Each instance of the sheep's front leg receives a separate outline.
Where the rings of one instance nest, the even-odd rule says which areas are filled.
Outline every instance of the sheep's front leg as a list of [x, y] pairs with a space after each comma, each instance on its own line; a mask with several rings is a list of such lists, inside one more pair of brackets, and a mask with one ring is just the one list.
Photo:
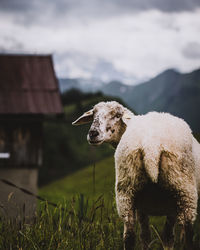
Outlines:
[[119, 215], [122, 219], [124, 223], [124, 232], [123, 236], [124, 244], [124, 249], [126, 250], [130, 250], [134, 249], [135, 239], [135, 232], [134, 228], [135, 218], [135, 211], [133, 207], [133, 201], [132, 197], [127, 195], [127, 193], [120, 192], [116, 192], [116, 198], [118, 213]]

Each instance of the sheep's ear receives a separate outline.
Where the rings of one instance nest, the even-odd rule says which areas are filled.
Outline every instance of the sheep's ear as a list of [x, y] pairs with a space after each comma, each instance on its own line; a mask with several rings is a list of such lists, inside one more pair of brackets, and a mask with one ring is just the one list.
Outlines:
[[126, 111], [125, 111], [122, 117], [122, 120], [127, 126], [132, 117], [130, 113]]
[[72, 125], [80, 125], [89, 123], [93, 121], [93, 109], [90, 110], [86, 112], [76, 120], [73, 122], [72, 121]]

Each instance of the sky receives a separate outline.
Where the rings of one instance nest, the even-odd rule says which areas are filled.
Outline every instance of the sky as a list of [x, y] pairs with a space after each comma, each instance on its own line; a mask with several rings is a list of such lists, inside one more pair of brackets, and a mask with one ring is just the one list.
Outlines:
[[151, 78], [165, 70], [171, 68], [175, 69], [181, 72], [189, 72], [200, 67], [200, 0], [86, 0], [34, 0], [30, 1], [24, 0], [0, 0], [0, 53], [22, 53], [45, 54], [52, 54], [54, 60], [55, 70], [58, 77], [75, 78], [96, 78], [104, 81], [119, 80], [128, 84], [135, 84]]

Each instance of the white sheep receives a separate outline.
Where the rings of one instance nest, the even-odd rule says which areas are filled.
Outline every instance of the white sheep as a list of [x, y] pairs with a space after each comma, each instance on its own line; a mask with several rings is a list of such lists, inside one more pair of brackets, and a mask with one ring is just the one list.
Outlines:
[[136, 116], [130, 111], [115, 101], [110, 102], [101, 102], [95, 105], [93, 109], [85, 113], [72, 124], [79, 125], [92, 122], [87, 138], [89, 143], [93, 145], [99, 145], [106, 141], [116, 148], [115, 155], [115, 163], [116, 181], [115, 185], [117, 210], [124, 223], [124, 249], [133, 249], [135, 240], [134, 225], [136, 217], [136, 211], [141, 227], [141, 237], [143, 249], [148, 249], [150, 241], [150, 232], [148, 218], [149, 215], [159, 216], [163, 215], [167, 216], [162, 236], [162, 239], [166, 249], [173, 249], [174, 239], [174, 234], [173, 232], [175, 223], [182, 225], [185, 230], [185, 245], [186, 249], [193, 249], [192, 237], [193, 238], [192, 226], [196, 217], [197, 209], [198, 191], [200, 191], [200, 145], [194, 138], [188, 125], [181, 119], [166, 113], [151, 112], [145, 115], [140, 115]]

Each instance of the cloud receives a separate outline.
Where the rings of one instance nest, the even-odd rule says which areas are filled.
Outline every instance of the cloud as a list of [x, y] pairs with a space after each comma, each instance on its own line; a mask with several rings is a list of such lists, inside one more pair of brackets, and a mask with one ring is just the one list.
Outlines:
[[55, 68], [58, 73], [59, 71], [59, 77], [65, 78], [89, 78], [100, 79], [105, 82], [107, 82], [118, 79], [116, 80], [122, 81], [129, 84], [137, 83], [138, 79], [132, 74], [126, 74], [118, 69], [116, 69], [112, 62], [104, 59], [97, 56], [90, 56], [87, 54], [75, 51], [70, 51], [62, 53], [58, 53], [54, 55]]
[[[86, 26], [90, 24], [91, 22], [108, 20], [114, 18], [120, 18], [123, 16], [137, 16], [138, 13], [145, 13], [149, 11], [154, 11], [156, 10], [165, 13], [170, 13], [191, 12], [200, 8], [200, 0], [149, 0], [98, 0], [55, 0], [41, 0], [43, 1], [35, 0], [30, 1], [24, 0], [0, 0], [0, 21], [4, 23], [7, 21], [27, 27], [33, 26], [38, 27], [43, 27], [51, 29], [56, 29], [60, 27], [64, 27], [73, 26], [79, 24]], [[171, 28], [177, 29], [174, 24], [171, 23]]]
[[2, 36], [0, 39], [0, 53], [16, 53], [16, 51], [24, 51], [24, 47], [23, 43], [18, 41], [15, 37], [11, 36]]
[[12, 4], [14, 0], [0, 0], [0, 30], [1, 34], [0, 39], [0, 49], [2, 52], [9, 51], [20, 53], [54, 53], [56, 71], [59, 76], [74, 77], [99, 77], [102, 79], [120, 79], [129, 82], [130, 79], [136, 83], [140, 79], [149, 78], [168, 68], [176, 68], [182, 71], [189, 71], [200, 66], [200, 61], [195, 58], [196, 49], [192, 52], [191, 40], [198, 44], [200, 29], [200, 9], [192, 10], [198, 7], [198, 2], [194, 0], [190, 1], [183, 0], [180, 5], [178, 0], [174, 0], [171, 7], [167, 4], [173, 0], [165, 1], [155, 0], [143, 1], [135, 0], [131, 1], [127, 0], [126, 4], [121, 0], [110, 1], [104, 0], [101, 1], [93, 0], [82, 1], [78, 0], [56, 0], [58, 1], [47, 0], [40, 1], [36, 0], [31, 1], [19, 0], [14, 2], [20, 6], [14, 8]]
[[19, 1], [11, 0], [1, 0], [0, 3], [1, 11], [6, 11], [19, 12], [23, 12], [33, 7], [34, 5], [34, 1], [18, 0]]
[[51, 18], [56, 22], [66, 20], [81, 21], [85, 20], [86, 22], [91, 19], [102, 19], [106, 17], [109, 18], [113, 16], [117, 16], [127, 14], [134, 14], [140, 12], [151, 10], [158, 10], [162, 12], [172, 13], [177, 12], [189, 11], [193, 11], [198, 8], [200, 8], [200, 0], [147, 0], [103, 0], [55, 0], [42, 0], [44, 1], [34, 0], [30, 1], [24, 0], [0, 0], [0, 12], [5, 12], [14, 14], [16, 20], [24, 24], [24, 25], [38, 23], [45, 23], [51, 22]]
[[[189, 43], [191, 39], [198, 42], [200, 21], [198, 21], [200, 12], [192, 13], [168, 14], [164, 14], [158, 11], [148, 11], [135, 16], [129, 15], [111, 18], [108, 20], [92, 22], [86, 25], [67, 26], [66, 31], [62, 29], [52, 30], [52, 34], [44, 34], [45, 30], [41, 31], [44, 37], [53, 37], [43, 46], [43, 50], [49, 47], [54, 48], [55, 54], [63, 54], [64, 59], [62, 63], [70, 70], [69, 74], [75, 76], [75, 72], [81, 71], [88, 72], [93, 75], [99, 70], [99, 75], [108, 74], [114, 78], [124, 77], [141, 79], [151, 77], [168, 68], [176, 68], [182, 71], [189, 71], [195, 68], [199, 67], [200, 62], [197, 60], [189, 60], [183, 56], [182, 49]], [[34, 36], [30, 39], [34, 42]], [[56, 60], [58, 66], [60, 60]], [[57, 67], [57, 72], [60, 72]]]
[[183, 48], [182, 52], [184, 56], [185, 57], [191, 59], [198, 59], [196, 60], [200, 59], [200, 43], [198, 42], [190, 42]]

